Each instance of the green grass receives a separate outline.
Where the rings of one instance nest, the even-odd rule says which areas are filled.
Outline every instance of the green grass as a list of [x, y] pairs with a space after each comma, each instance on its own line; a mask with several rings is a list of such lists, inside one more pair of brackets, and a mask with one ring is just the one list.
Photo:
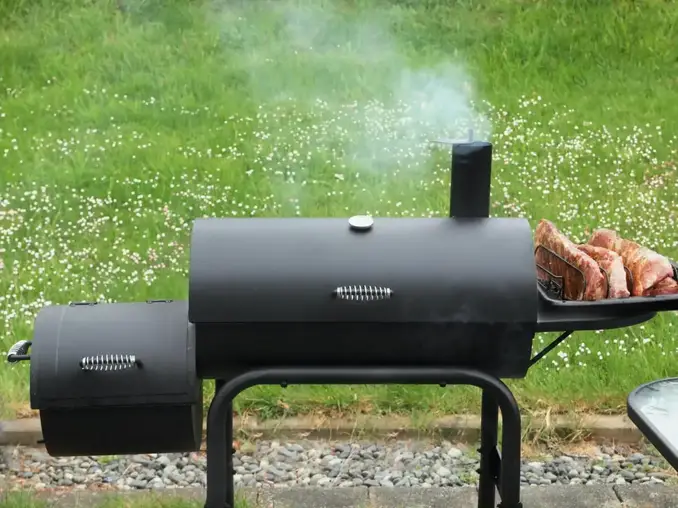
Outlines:
[[[179, 496], [163, 494], [137, 494], [131, 495], [99, 493], [95, 495], [87, 494], [80, 497], [69, 495], [63, 498], [32, 494], [27, 492], [0, 494], [0, 505], [4, 508], [76, 508], [80, 507], [95, 508], [196, 508], [204, 506], [204, 499], [186, 499]], [[236, 499], [236, 508], [253, 508], [252, 504], [241, 499]]]
[[[493, 170], [493, 215], [549, 218], [579, 241], [594, 227], [605, 225], [678, 259], [676, 140], [678, 125], [678, 3], [664, 0], [605, 0], [371, 1], [255, 1], [10, 1], [0, 5], [0, 336], [4, 347], [31, 336], [32, 320], [42, 305], [77, 300], [132, 301], [187, 297], [187, 246], [192, 218], [207, 216], [345, 216], [360, 212], [396, 216], [445, 215], [447, 204], [447, 154], [430, 150], [425, 140], [461, 131], [468, 122], [491, 131], [496, 154]], [[642, 382], [676, 373], [675, 313], [629, 329], [576, 334], [533, 369], [525, 380], [510, 382], [524, 410], [620, 411], [628, 392]], [[438, 414], [477, 410], [477, 393], [472, 389], [427, 387], [256, 387], [237, 399], [238, 410], [255, 412], [263, 417], [319, 411], [337, 414], [358, 411]], [[28, 368], [20, 366], [0, 369], [4, 414], [26, 405]], [[539, 335], [535, 348], [553, 337]]]

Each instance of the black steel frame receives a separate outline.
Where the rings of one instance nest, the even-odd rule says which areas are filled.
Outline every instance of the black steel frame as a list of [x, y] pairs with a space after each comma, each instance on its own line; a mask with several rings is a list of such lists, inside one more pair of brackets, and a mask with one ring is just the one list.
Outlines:
[[[521, 423], [518, 405], [511, 391], [501, 380], [480, 371], [462, 368], [420, 367], [386, 368], [382, 367], [347, 367], [343, 368], [275, 368], [254, 370], [241, 373], [227, 380], [216, 380], [216, 392], [209, 409], [207, 421], [207, 488], [205, 508], [234, 508], [235, 494], [233, 479], [233, 424], [232, 401], [240, 392], [255, 385], [328, 384], [437, 384], [443, 387], [447, 385], [474, 385], [482, 390], [480, 461], [478, 493], [478, 508], [495, 508], [497, 489], [500, 497], [499, 508], [522, 508], [520, 497]], [[502, 415], [502, 453], [498, 449], [498, 424], [499, 408]]]

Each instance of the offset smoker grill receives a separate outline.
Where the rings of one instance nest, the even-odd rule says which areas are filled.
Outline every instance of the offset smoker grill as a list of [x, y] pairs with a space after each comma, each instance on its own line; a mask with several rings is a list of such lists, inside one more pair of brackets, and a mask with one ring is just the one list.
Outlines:
[[[558, 301], [538, 283], [530, 225], [525, 219], [488, 218], [492, 145], [482, 142], [460, 142], [453, 145], [450, 218], [394, 219], [355, 217], [348, 219], [209, 219], [196, 221], [192, 236], [188, 303], [165, 301], [118, 304], [79, 304], [43, 308], [36, 320], [34, 341], [17, 343], [8, 356], [9, 361], [27, 360], [31, 345], [31, 406], [40, 411], [46, 450], [54, 456], [191, 451], [199, 449], [202, 419], [201, 380], [215, 378], [217, 390], [208, 415], [207, 508], [233, 507], [231, 402], [240, 391], [257, 384], [471, 384], [483, 389], [479, 508], [494, 507], [497, 487], [503, 508], [520, 507], [520, 414], [513, 395], [499, 378], [525, 377], [528, 368], [574, 331], [628, 326], [650, 319], [656, 314], [650, 299], [642, 299], [642, 307]], [[531, 357], [535, 332], [563, 331], [547, 349]], [[501, 459], [497, 449], [499, 407], [503, 417]], [[678, 309], [678, 302], [662, 301], [657, 310]]]

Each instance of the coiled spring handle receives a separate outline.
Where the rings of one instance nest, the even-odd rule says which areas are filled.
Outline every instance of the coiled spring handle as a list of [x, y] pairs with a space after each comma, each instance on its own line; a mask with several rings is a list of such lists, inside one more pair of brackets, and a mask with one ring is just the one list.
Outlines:
[[22, 361], [27, 361], [31, 358], [28, 352], [32, 344], [32, 341], [25, 340], [21, 340], [13, 345], [9, 350], [7, 354], [6, 359], [8, 363], [16, 363]]
[[91, 372], [99, 372], [118, 371], [141, 367], [141, 362], [134, 354], [100, 354], [99, 355], [87, 356], [83, 357], [79, 363], [81, 370]]

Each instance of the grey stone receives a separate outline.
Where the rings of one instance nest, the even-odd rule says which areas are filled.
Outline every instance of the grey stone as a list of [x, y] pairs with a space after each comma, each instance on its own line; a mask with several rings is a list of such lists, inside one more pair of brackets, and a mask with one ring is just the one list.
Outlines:
[[441, 467], [437, 469], [436, 473], [441, 477], [447, 477], [451, 475], [451, 471], [447, 468], [445, 467]]
[[453, 447], [451, 447], [447, 452], [447, 456], [453, 459], [455, 459], [460, 458], [463, 454], [463, 452], [457, 448]]
[[333, 467], [340, 466], [343, 462], [344, 461], [340, 458], [334, 458], [330, 460], [329, 461], [327, 464], [330, 468], [335, 468]]
[[[406, 441], [389, 443], [388, 447], [355, 443], [334, 445], [321, 441], [305, 441], [299, 445], [264, 441], [258, 443], [256, 449], [246, 453], [238, 452], [234, 458], [235, 479], [237, 486], [266, 487], [317, 486], [327, 488], [358, 486], [414, 487], [418, 488], [449, 487], [477, 484], [478, 459], [459, 453], [449, 443], [439, 446], [414, 444]], [[44, 463], [32, 461], [30, 452], [21, 449], [10, 454], [18, 459], [14, 472], [0, 462], [7, 481], [20, 476], [26, 489], [42, 483], [48, 489], [60, 485], [93, 488], [104, 485], [123, 490], [138, 489], [146, 482], [146, 489], [205, 486], [205, 456], [196, 454], [155, 454], [101, 459], [96, 457], [74, 458], [47, 458]], [[520, 481], [526, 486], [577, 484], [586, 483], [588, 487], [598, 484], [608, 485], [647, 482], [661, 483], [670, 476], [653, 467], [653, 456], [636, 454], [616, 457], [608, 462], [610, 468], [602, 467], [599, 458], [564, 456], [556, 458], [548, 457], [522, 464]], [[336, 454], [351, 454], [344, 460]], [[624, 463], [629, 467], [619, 470], [619, 463]]]
[[645, 458], [646, 457], [642, 454], [638, 453], [635, 453], [628, 457], [629, 461], [634, 464], [640, 464]]
[[631, 471], [626, 470], [622, 470], [620, 473], [620, 476], [626, 480], [630, 480], [628, 481], [635, 479], [635, 473]]

